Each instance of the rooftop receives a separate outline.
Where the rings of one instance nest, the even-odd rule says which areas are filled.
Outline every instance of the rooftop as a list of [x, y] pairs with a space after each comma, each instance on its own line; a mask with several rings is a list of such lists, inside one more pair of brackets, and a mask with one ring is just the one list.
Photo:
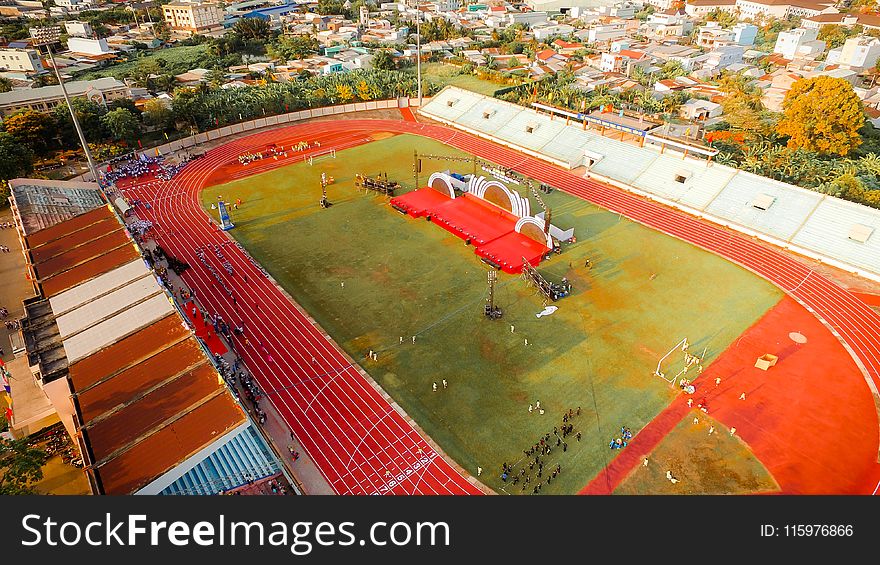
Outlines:
[[[24, 239], [29, 261], [43, 295], [25, 302], [24, 334], [31, 364], [39, 364], [43, 380], [64, 378], [74, 403], [92, 489], [102, 494], [130, 494], [139, 491], [186, 461], [185, 472], [203, 458], [248, 425], [247, 417], [227, 389], [210, 360], [143, 259], [142, 254], [108, 204], [96, 200], [94, 208], [75, 215], [27, 234]], [[24, 225], [34, 225], [31, 215], [43, 213], [21, 207], [31, 201], [26, 194], [30, 185], [22, 181], [12, 195]]]
[[[37, 88], [16, 90], [0, 93], [0, 106], [6, 106], [30, 102], [36, 100], [63, 98], [63, 94], [60, 86], [54, 85]], [[115, 89], [125, 89], [126, 85], [112, 76], [88, 81], [77, 81], [65, 82], [65, 86], [70, 96], [80, 96], [93, 89], [101, 91]]]

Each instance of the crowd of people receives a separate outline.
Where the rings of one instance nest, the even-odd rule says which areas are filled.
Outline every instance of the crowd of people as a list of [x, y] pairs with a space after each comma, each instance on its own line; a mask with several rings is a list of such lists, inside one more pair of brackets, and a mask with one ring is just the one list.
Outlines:
[[290, 150], [295, 153], [305, 151], [313, 147], [311, 146], [320, 147], [320, 142], [316, 141], [312, 143], [305, 141], [301, 141], [291, 145], [289, 149], [285, 149], [284, 146], [274, 145], [269, 146], [265, 151], [243, 153], [238, 156], [238, 160], [241, 165], [247, 165], [255, 161], [270, 158], [277, 160], [280, 157], [287, 158]]
[[132, 221], [127, 223], [128, 230], [133, 235], [142, 239], [147, 232], [153, 227], [153, 223], [147, 220], [135, 219]]
[[5, 221], [7, 222], [4, 222], [0, 223], [0, 229], [8, 229], [16, 227], [14, 222]]
[[621, 449], [627, 446], [629, 441], [632, 439], [633, 435], [631, 431], [628, 427], [624, 426], [620, 429], [620, 437], [614, 438], [610, 441], [609, 446], [610, 449]]
[[[545, 484], [549, 485], [561, 474], [562, 468], [560, 462], [553, 465], [546, 460], [555, 451], [567, 452], [568, 445], [565, 439], [573, 433], [579, 442], [581, 438], [581, 432], [575, 432], [573, 420], [581, 415], [581, 407], [564, 410], [561, 424], [542, 436], [532, 445], [527, 449], [523, 450], [523, 456], [512, 465], [506, 462], [502, 463], [501, 476], [502, 481], [515, 485], [520, 485], [520, 492], [524, 493], [530, 490], [531, 494], [538, 494]], [[544, 411], [540, 407], [540, 402], [536, 402], [539, 411]]]
[[[198, 259], [211, 274], [217, 283], [226, 293], [230, 298], [233, 297], [233, 291], [226, 283], [215, 268], [208, 262], [203, 247], [196, 248], [196, 254]], [[215, 252], [219, 250], [219, 246], [215, 246]]]
[[129, 178], [136, 178], [147, 174], [151, 172], [159, 165], [161, 158], [142, 155], [139, 157], [135, 154], [125, 161], [121, 161], [116, 164], [109, 165], [104, 177], [105, 182], [115, 183], [119, 180]]
[[105, 174], [103, 180], [108, 183], [114, 183], [121, 179], [136, 178], [153, 172], [158, 179], [167, 181], [173, 178], [191, 161], [203, 157], [206, 153], [195, 154], [185, 153], [176, 164], [166, 163], [163, 156], [156, 156], [136, 155], [126, 156], [126, 160], [111, 161]]

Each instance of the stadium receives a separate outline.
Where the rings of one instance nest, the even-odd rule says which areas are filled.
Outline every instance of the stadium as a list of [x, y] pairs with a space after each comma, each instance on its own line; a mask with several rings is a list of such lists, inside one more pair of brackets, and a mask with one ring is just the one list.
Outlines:
[[294, 441], [304, 454], [290, 465], [304, 492], [347, 494], [873, 494], [880, 483], [877, 385], [880, 380], [880, 239], [880, 212], [725, 167], [697, 150], [543, 107], [529, 110], [449, 86], [416, 111], [405, 100], [357, 104], [271, 117], [208, 132], [143, 153], [181, 164], [173, 174], [159, 175], [154, 168], [115, 181], [130, 221], [150, 222], [141, 245], [156, 244], [188, 267], [179, 274], [201, 311], [220, 316], [237, 330], [222, 340], [186, 303], [179, 307], [211, 353], [238, 358], [258, 383], [260, 406], [282, 425], [268, 433], [282, 446]]

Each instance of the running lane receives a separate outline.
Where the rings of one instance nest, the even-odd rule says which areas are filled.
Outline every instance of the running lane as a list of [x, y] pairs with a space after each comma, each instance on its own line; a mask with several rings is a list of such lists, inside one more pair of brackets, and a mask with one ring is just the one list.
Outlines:
[[[321, 334], [306, 315], [251, 264], [248, 257], [214, 226], [199, 205], [198, 194], [216, 169], [235, 162], [239, 154], [275, 143], [332, 139], [342, 144], [345, 133], [355, 139], [376, 132], [409, 133], [429, 137], [513, 169], [645, 225], [715, 253], [775, 283], [834, 330], [867, 379], [880, 384], [880, 316], [851, 293], [796, 260], [733, 231], [589, 179], [477, 137], [443, 126], [395, 120], [343, 120], [302, 124], [243, 137], [209, 151], [206, 157], [192, 162], [171, 182], [153, 181], [145, 192], [136, 187], [134, 196], [155, 203], [147, 215], [162, 233], [162, 244], [194, 267], [187, 273], [209, 310], [221, 313], [227, 320], [245, 319], [251, 335], [264, 342], [264, 349], [240, 344], [239, 348], [264, 389], [275, 392], [268, 395], [333, 487], [339, 493], [470, 493], [478, 490], [445, 462], [352, 364], [330, 339]], [[251, 296], [235, 303], [211, 282], [207, 271], [195, 259], [195, 248], [225, 244], [225, 256], [236, 265], [236, 276], [227, 281], [236, 292]], [[250, 282], [243, 286], [238, 274], [248, 274]]]
[[[261, 272], [244, 251], [214, 225], [200, 207], [197, 195], [213, 172], [224, 165], [237, 164], [237, 155], [265, 145], [269, 140], [286, 144], [303, 140], [322, 143], [316, 154], [335, 144], [347, 144], [364, 136], [323, 132], [324, 125], [316, 124], [293, 132], [275, 131], [252, 136], [209, 151], [205, 157], [192, 162], [172, 182], [154, 181], [126, 190], [128, 196], [152, 203], [152, 209], [139, 212], [154, 223], [159, 242], [168, 252], [190, 264], [182, 279], [196, 291], [206, 310], [219, 314], [232, 325], [244, 324], [246, 340], [236, 338], [234, 344], [258, 383], [336, 493], [345, 494], [480, 494], [480, 490], [440, 455], [387, 400], [332, 341], [317, 328], [310, 318]], [[222, 285], [213, 279], [208, 266], [224, 278]], [[234, 270], [231, 277], [222, 266], [227, 260]], [[198, 257], [197, 250], [203, 250], [204, 263]]]

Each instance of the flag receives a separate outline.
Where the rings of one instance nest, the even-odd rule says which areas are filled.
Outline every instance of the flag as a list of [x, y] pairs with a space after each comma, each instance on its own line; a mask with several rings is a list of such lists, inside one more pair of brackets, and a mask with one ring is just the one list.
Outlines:
[[160, 152], [159, 148], [156, 148], [156, 156], [158, 157], [162, 156], [161, 152]]
[[165, 139], [168, 140], [169, 138], [167, 132], [163, 132], [164, 134]]
[[140, 139], [138, 139], [138, 145], [141, 149], [142, 148], [142, 144]]

